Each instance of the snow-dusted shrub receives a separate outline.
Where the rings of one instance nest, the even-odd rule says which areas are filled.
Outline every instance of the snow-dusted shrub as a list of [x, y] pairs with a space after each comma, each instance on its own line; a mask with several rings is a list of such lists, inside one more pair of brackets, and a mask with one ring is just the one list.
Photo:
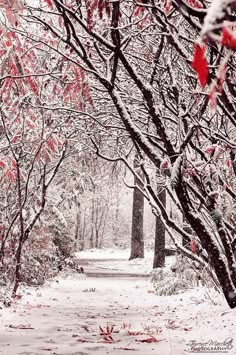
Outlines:
[[[36, 227], [29, 238], [23, 243], [20, 272], [20, 282], [27, 285], [42, 285], [47, 280], [55, 276], [60, 271], [60, 267], [66, 258], [70, 257], [72, 254], [71, 240], [64, 234], [54, 234], [49, 228], [43, 227]], [[18, 245], [12, 236], [6, 244], [4, 256], [0, 264], [0, 287], [6, 288], [8, 284], [13, 285], [15, 278], [15, 272], [16, 264], [14, 256]]]
[[55, 246], [57, 247], [58, 251], [58, 255], [62, 261], [67, 258], [68, 258], [73, 254], [74, 250], [74, 241], [71, 237], [71, 226], [68, 225], [66, 220], [63, 214], [59, 209], [54, 206], [50, 209], [51, 214], [51, 218], [48, 224], [48, 230], [51, 236], [52, 236], [52, 240]]
[[78, 263], [78, 261], [76, 257], [72, 256], [69, 257], [63, 260], [63, 262], [61, 262], [59, 269], [69, 273], [73, 272], [80, 273], [84, 273], [84, 269]]
[[12, 302], [11, 297], [11, 287], [12, 285], [8, 282], [9, 283], [3, 282], [0, 278], [0, 306], [1, 304], [4, 305], [6, 307], [10, 307]]
[[182, 256], [183, 255], [178, 255], [175, 264], [172, 265], [171, 269], [160, 268], [152, 270], [151, 279], [157, 295], [172, 295], [180, 293], [185, 291], [188, 289], [199, 286], [201, 284], [208, 285], [206, 286], [212, 287], [213, 283], [210, 277], [206, 271], [200, 269], [192, 262], [188, 259]]
[[68, 258], [73, 254], [74, 250], [74, 241], [67, 235], [66, 234], [59, 231], [55, 228], [54, 227], [53, 236], [53, 242], [56, 247], [57, 247], [60, 258], [63, 260], [66, 258]]
[[49, 235], [39, 237], [31, 238], [31, 240], [27, 241], [24, 247], [22, 258], [21, 272], [22, 282], [28, 285], [42, 285], [47, 279], [51, 278], [57, 274], [60, 261], [59, 253], [57, 248], [51, 239]]
[[155, 293], [160, 296], [165, 296], [177, 294], [186, 290], [189, 288], [196, 286], [196, 285], [193, 281], [193, 279], [186, 280], [183, 276], [170, 270], [166, 270], [161, 268], [160, 269], [156, 269], [152, 271], [151, 278], [155, 291]]

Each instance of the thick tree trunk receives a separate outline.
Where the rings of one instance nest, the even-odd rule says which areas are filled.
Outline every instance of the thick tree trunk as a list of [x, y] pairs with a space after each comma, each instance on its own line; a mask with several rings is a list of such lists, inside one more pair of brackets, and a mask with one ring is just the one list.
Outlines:
[[201, 217], [194, 212], [189, 204], [189, 198], [186, 190], [184, 184], [180, 181], [178, 184], [176, 191], [177, 193], [186, 217], [190, 224], [192, 228], [196, 233], [201, 241], [202, 246], [207, 252], [209, 256], [212, 265], [214, 269], [223, 291], [225, 297], [228, 303], [231, 308], [236, 308], [236, 289], [235, 280], [229, 269], [227, 260], [225, 262], [225, 256], [216, 244], [214, 238], [211, 234], [211, 232], [207, 230], [207, 225], [205, 225]]
[[[142, 193], [138, 188], [134, 188], [133, 194], [133, 198], [132, 221], [132, 225], [131, 248], [131, 254], [129, 260], [131, 260], [137, 258], [143, 258], [144, 256], [144, 249], [143, 226], [144, 204], [144, 197]], [[134, 167], [137, 171], [138, 165], [138, 157], [136, 154], [134, 161]], [[135, 176], [134, 181], [135, 186], [139, 186], [141, 185], [138, 179]]]
[[[160, 217], [156, 217], [155, 239], [154, 252], [153, 268], [159, 268], [164, 267], [165, 263], [165, 227]], [[158, 196], [163, 206], [166, 207], [166, 192], [163, 188], [161, 192], [159, 192]]]

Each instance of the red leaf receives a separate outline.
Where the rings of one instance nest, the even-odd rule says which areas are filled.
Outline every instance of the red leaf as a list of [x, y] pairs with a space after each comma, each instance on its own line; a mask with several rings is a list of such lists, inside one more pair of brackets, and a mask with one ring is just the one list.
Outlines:
[[195, 8], [203, 8], [203, 6], [199, 1], [195, 0], [188, 0], [186, 1], [190, 4], [189, 5]]
[[27, 80], [28, 83], [31, 88], [31, 90], [35, 93], [33, 94], [38, 95], [38, 88], [36, 82], [30, 77], [28, 77]]
[[48, 139], [46, 142], [47, 146], [49, 147], [51, 151], [55, 152], [56, 148], [55, 150], [55, 143], [52, 139]]
[[0, 169], [4, 169], [6, 166], [6, 164], [2, 161], [0, 159]]
[[128, 335], [133, 336], [143, 335], [146, 333], [141, 332], [129, 331], [128, 329], [127, 333]]
[[225, 27], [224, 26], [222, 34], [222, 38], [221, 43], [227, 47], [231, 49], [236, 50], [236, 36], [233, 36], [232, 32], [227, 28]]
[[99, 328], [102, 336], [103, 333], [104, 335], [105, 333], [102, 327], [99, 325]]
[[157, 342], [160, 341], [155, 338], [155, 337], [151, 337], [146, 339], [140, 340], [136, 340], [137, 342], [146, 343], [150, 343]]
[[48, 3], [47, 4], [51, 10], [52, 8], [53, 10], [53, 4], [51, 0], [44, 0], [46, 2], [44, 3]]
[[135, 351], [139, 351], [139, 349], [124, 347], [119, 347], [121, 348], [116, 348], [122, 350]]
[[16, 176], [9, 170], [7, 170], [6, 175], [7, 178], [12, 182], [14, 182], [16, 180]]
[[77, 342], [83, 343], [87, 343], [91, 342], [91, 341], [84, 339], [76, 339]]
[[207, 61], [205, 57], [205, 47], [204, 45], [202, 46], [198, 44], [195, 44], [195, 49], [194, 56], [192, 64], [192, 68], [197, 72], [199, 81], [202, 87], [204, 87], [207, 83], [209, 74], [208, 69], [208, 65]]
[[140, 15], [142, 16], [144, 12], [145, 8], [144, 10], [144, 7], [140, 6], [137, 6], [133, 14], [134, 17], [136, 17]]
[[198, 247], [195, 239], [193, 238], [190, 243], [190, 248], [193, 253], [197, 253], [196, 252], [198, 249]]
[[216, 147], [217, 146], [213, 145], [208, 147], [207, 147], [205, 151], [205, 153], [211, 154], [212, 153], [215, 151]]
[[35, 329], [29, 324], [24, 325], [26, 324], [21, 324], [17, 325], [13, 326], [15, 325], [9, 325], [9, 328], [18, 329]]
[[103, 341], [106, 343], [113, 343], [116, 341], [111, 337], [113, 336], [107, 335], [105, 336], [103, 336]]

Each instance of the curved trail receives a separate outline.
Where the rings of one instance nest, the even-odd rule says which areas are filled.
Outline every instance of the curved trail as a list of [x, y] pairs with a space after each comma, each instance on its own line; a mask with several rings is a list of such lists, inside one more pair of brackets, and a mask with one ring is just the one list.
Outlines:
[[[64, 279], [60, 278], [51, 284], [24, 296], [18, 303], [10, 319], [2, 319], [0, 327], [0, 355], [40, 355], [44, 354], [57, 355], [99, 355], [112, 354], [116, 355], [131, 354], [179, 355], [188, 354], [188, 341], [195, 339], [199, 341], [203, 338], [210, 340], [213, 336], [217, 340], [235, 335], [234, 324], [235, 316], [230, 312], [222, 316], [219, 323], [218, 319], [222, 312], [227, 309], [226, 304], [214, 306], [204, 302], [197, 304], [193, 302], [193, 296], [197, 299], [202, 297], [202, 291], [194, 290], [186, 294], [169, 297], [157, 297], [152, 292], [152, 286], [147, 278], [129, 277], [109, 277], [103, 275], [95, 278], [80, 274], [75, 274]], [[99, 273], [99, 268], [91, 266], [91, 270], [85, 264], [85, 270]], [[106, 334], [108, 324], [108, 332], [114, 325], [114, 330], [110, 335], [102, 334], [99, 325]], [[226, 333], [222, 332], [222, 321], [226, 321], [227, 329]], [[234, 350], [230, 354], [235, 354]]]

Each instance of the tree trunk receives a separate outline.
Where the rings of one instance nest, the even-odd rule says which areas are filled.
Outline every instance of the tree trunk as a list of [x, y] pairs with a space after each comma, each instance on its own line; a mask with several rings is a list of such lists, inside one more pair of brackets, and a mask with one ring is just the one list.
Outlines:
[[95, 230], [95, 248], [97, 249], [99, 246], [99, 232], [97, 228]]
[[90, 248], [93, 249], [94, 247], [94, 229], [92, 225], [92, 228], [90, 236]]
[[[165, 227], [160, 217], [156, 217], [155, 241], [154, 252], [153, 268], [160, 268], [165, 266]], [[163, 190], [158, 193], [158, 196], [163, 206], [166, 207], [166, 193], [165, 189], [161, 189]]]
[[[131, 247], [131, 254], [129, 260], [131, 260], [137, 258], [144, 258], [144, 249], [143, 226], [144, 204], [144, 197], [142, 193], [139, 189], [135, 187], [133, 193], [133, 199], [132, 220], [132, 224]], [[136, 171], [139, 166], [138, 161], [138, 155], [136, 155], [134, 161], [134, 168]], [[135, 176], [134, 181], [135, 186], [141, 186], [141, 185], [139, 181]]]
[[86, 216], [84, 213], [83, 220], [83, 225], [81, 227], [79, 235], [79, 251], [83, 251], [84, 249], [85, 240], [85, 236], [86, 220]]
[[80, 228], [80, 214], [79, 209], [76, 215], [76, 219], [75, 234], [75, 238], [74, 236], [75, 242], [75, 248], [77, 252], [78, 248], [78, 243]]
[[115, 199], [116, 197], [115, 212], [115, 216], [113, 218], [113, 235], [114, 237], [113, 242], [115, 246], [118, 246], [119, 244], [119, 237], [118, 239], [119, 233], [119, 228], [120, 230], [119, 221], [119, 211], [120, 207], [119, 205], [120, 201], [119, 199], [118, 184], [116, 184], [116, 192]]
[[214, 269], [223, 291], [225, 297], [228, 303], [231, 308], [236, 308], [236, 289], [235, 280], [232, 274], [229, 269], [225, 256], [219, 248], [207, 228], [202, 217], [194, 212], [189, 204], [189, 198], [185, 187], [182, 181], [180, 179], [176, 190], [187, 220], [188, 220], [192, 228], [196, 233], [201, 241], [203, 247], [207, 252], [209, 256], [212, 265]]
[[95, 190], [93, 193], [92, 203], [91, 216], [91, 226], [90, 243], [90, 247], [91, 249], [94, 248], [94, 238], [95, 222]]

